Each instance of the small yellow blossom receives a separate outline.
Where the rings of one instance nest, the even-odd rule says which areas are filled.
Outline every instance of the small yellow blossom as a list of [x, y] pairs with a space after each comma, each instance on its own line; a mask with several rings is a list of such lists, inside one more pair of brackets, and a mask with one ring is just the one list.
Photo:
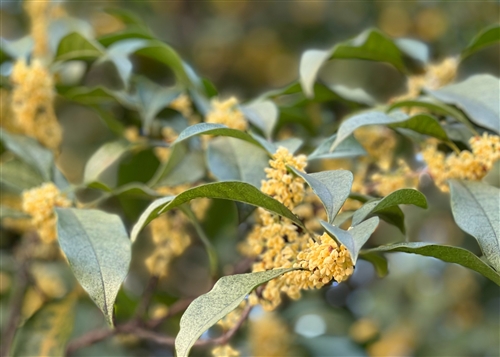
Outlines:
[[181, 211], [171, 211], [160, 216], [151, 222], [150, 227], [152, 239], [155, 246], [154, 250], [151, 255], [147, 258], [145, 264], [152, 275], [160, 277], [164, 277], [168, 275], [168, 269], [172, 259], [181, 255], [191, 243], [191, 239], [185, 229], [186, 220]]
[[181, 94], [172, 101], [169, 106], [173, 109], [181, 113], [185, 118], [189, 119], [193, 115], [193, 111], [192, 104], [190, 97], [186, 94], [182, 93], [184, 94]]
[[397, 169], [393, 171], [383, 171], [376, 173], [371, 176], [371, 180], [374, 185], [374, 190], [381, 196], [385, 196], [399, 189], [406, 188], [416, 188], [418, 184], [418, 177], [411, 169], [403, 160], [399, 160]]
[[252, 356], [281, 357], [292, 355], [293, 350], [292, 345], [291, 333], [287, 330], [287, 326], [275, 313], [267, 312], [258, 318], [250, 321], [249, 328], [249, 337]]
[[442, 152], [438, 151], [436, 141], [430, 140], [428, 145], [422, 152], [423, 157], [428, 167], [428, 172], [433, 179], [436, 185], [441, 191], [446, 192], [450, 191], [445, 181], [452, 178], [462, 179], [474, 181], [478, 181], [485, 177], [491, 169], [496, 161], [500, 160], [500, 137], [496, 135], [490, 135], [485, 133], [481, 136], [472, 137], [469, 141], [472, 151], [465, 150], [460, 152], [459, 154], [453, 153], [447, 156]]
[[33, 57], [42, 57], [48, 54], [48, 30], [49, 20], [50, 0], [38, 0], [36, 1], [24, 1], [25, 8], [30, 18], [31, 24], [31, 34], [33, 38], [34, 46], [33, 53]]
[[46, 183], [41, 186], [23, 192], [22, 197], [22, 205], [23, 211], [31, 216], [31, 222], [36, 229], [41, 241], [47, 244], [54, 242], [57, 238], [57, 232], [56, 228], [57, 218], [54, 212], [54, 207], [71, 207], [71, 201], [61, 194], [58, 188], [52, 183]]
[[62, 140], [62, 130], [57, 120], [53, 106], [54, 96], [54, 88], [53, 77], [40, 61], [36, 59], [28, 66], [24, 60], [18, 60], [15, 64], [12, 72], [11, 79], [14, 86], [12, 94], [12, 111], [19, 127], [27, 135], [37, 139], [42, 144], [48, 148], [55, 150], [58, 148]]
[[225, 101], [220, 101], [217, 99], [213, 99], [211, 103], [212, 109], [208, 113], [206, 117], [206, 123], [212, 123], [223, 124], [230, 128], [245, 131], [247, 128], [247, 122], [243, 114], [237, 107], [238, 101], [234, 96]]
[[240, 321], [242, 314], [243, 311], [247, 304], [247, 302], [243, 301], [238, 307], [225, 316], [220, 320], [218, 321], [217, 325], [221, 327], [224, 331], [227, 331], [231, 329], [236, 326], [236, 324]]
[[386, 170], [391, 166], [393, 159], [393, 153], [397, 143], [394, 133], [391, 129], [381, 126], [367, 126], [357, 129], [354, 134], [356, 138], [366, 150], [369, 156], [361, 158], [362, 161], [367, 161], [375, 164], [382, 169]]
[[225, 344], [225, 345], [215, 347], [212, 351], [212, 356], [217, 357], [236, 357], [240, 356], [240, 352], [239, 351], [232, 348], [229, 344]]
[[379, 331], [379, 327], [377, 323], [373, 319], [367, 318], [362, 318], [353, 323], [349, 330], [349, 334], [352, 339], [356, 342], [362, 344], [366, 343], [376, 337]]

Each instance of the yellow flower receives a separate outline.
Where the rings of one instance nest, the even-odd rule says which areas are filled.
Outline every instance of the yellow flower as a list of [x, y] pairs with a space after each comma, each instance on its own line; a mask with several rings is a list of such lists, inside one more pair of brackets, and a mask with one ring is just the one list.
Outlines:
[[42, 242], [49, 244], [53, 242], [57, 239], [57, 233], [56, 226], [57, 218], [54, 212], [54, 207], [67, 207], [71, 206], [71, 201], [66, 198], [53, 183], [46, 183], [41, 186], [23, 192], [22, 197], [22, 205], [23, 211], [31, 216], [31, 222], [35, 227]]
[[249, 338], [251, 350], [253, 356], [280, 357], [289, 356], [293, 353], [291, 335], [289, 331], [287, 331], [287, 325], [274, 313], [267, 312], [258, 318], [250, 321], [249, 328]]
[[383, 171], [376, 173], [371, 176], [371, 180], [375, 187], [375, 191], [381, 196], [385, 196], [399, 189], [404, 188], [415, 188], [418, 184], [418, 176], [412, 172], [411, 168], [402, 160], [398, 160], [398, 167], [393, 171]]
[[12, 94], [12, 111], [21, 130], [28, 136], [35, 138], [43, 145], [53, 150], [58, 148], [62, 140], [62, 130], [56, 118], [53, 105], [54, 95], [54, 86], [52, 76], [47, 69], [40, 61], [35, 59], [29, 67], [24, 60], [18, 60], [15, 64], [12, 72], [11, 79], [14, 86]]
[[173, 109], [181, 113], [185, 118], [189, 119], [192, 115], [193, 113], [192, 104], [191, 100], [189, 96], [183, 93], [184, 94], [181, 94], [172, 101], [169, 106]]
[[30, 18], [31, 24], [31, 34], [34, 42], [33, 57], [44, 57], [48, 52], [48, 33], [47, 33], [49, 21], [49, 14], [50, 0], [38, 0], [36, 1], [24, 1], [25, 8]]
[[453, 153], [447, 156], [443, 153], [437, 150], [437, 143], [433, 140], [429, 140], [428, 144], [422, 152], [424, 160], [427, 164], [429, 174], [433, 179], [436, 185], [441, 191], [446, 192], [450, 191], [445, 181], [452, 178], [462, 179], [474, 181], [478, 181], [485, 177], [491, 169], [496, 161], [500, 160], [500, 137], [496, 135], [490, 135], [485, 133], [481, 136], [472, 137], [469, 141], [472, 151], [465, 150], [460, 152], [459, 154]]
[[213, 99], [211, 103], [212, 109], [208, 113], [206, 117], [206, 123], [214, 123], [223, 124], [231, 128], [243, 131], [247, 129], [247, 122], [243, 114], [237, 107], [238, 101], [234, 96], [225, 101], [220, 101], [217, 99]]
[[212, 351], [212, 356], [217, 357], [236, 357], [240, 356], [240, 352], [239, 351], [232, 348], [229, 344], [225, 344], [225, 345], [215, 347]]

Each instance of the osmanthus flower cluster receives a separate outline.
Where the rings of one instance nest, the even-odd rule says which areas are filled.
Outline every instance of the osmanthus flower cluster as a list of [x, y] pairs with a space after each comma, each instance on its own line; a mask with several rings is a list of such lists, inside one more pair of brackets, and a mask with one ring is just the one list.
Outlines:
[[237, 108], [238, 100], [234, 97], [230, 97], [229, 99], [222, 101], [218, 99], [213, 99], [211, 102], [211, 110], [206, 114], [205, 122], [210, 123], [223, 124], [231, 128], [244, 131], [248, 128], [248, 124], [243, 113]]
[[427, 170], [437, 186], [441, 191], [448, 192], [449, 189], [446, 183], [448, 179], [464, 179], [472, 181], [478, 181], [484, 178], [492, 168], [495, 162], [500, 160], [500, 136], [485, 133], [481, 136], [474, 136], [469, 141], [471, 151], [465, 150], [447, 155], [437, 149], [437, 142], [434, 140], [429, 140], [428, 144], [422, 152], [423, 157], [427, 165]]
[[[352, 261], [348, 252], [343, 246], [339, 246], [332, 238], [325, 234], [319, 238], [313, 236], [308, 232], [301, 230], [289, 220], [259, 208], [258, 213], [258, 222], [249, 234], [245, 242], [241, 247], [243, 254], [256, 258], [252, 271], [256, 272], [279, 268], [289, 268], [293, 267], [303, 269], [290, 272], [267, 283], [261, 291], [253, 293], [250, 297], [251, 305], [260, 304], [266, 310], [273, 310], [281, 303], [281, 293], [286, 293], [291, 299], [299, 299], [301, 290], [319, 288], [334, 280], [338, 282], [346, 280], [353, 272]], [[267, 180], [262, 182], [261, 190], [282, 203], [293, 212], [296, 207], [303, 202], [305, 195], [304, 180], [290, 172], [288, 166], [303, 172], [307, 163], [305, 155], [293, 156], [285, 147], [279, 147], [270, 162], [270, 167], [266, 169]]]

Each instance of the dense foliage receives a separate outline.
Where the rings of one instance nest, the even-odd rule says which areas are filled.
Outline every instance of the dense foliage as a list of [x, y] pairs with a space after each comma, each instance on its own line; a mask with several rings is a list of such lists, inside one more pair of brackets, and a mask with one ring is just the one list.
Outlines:
[[[192, 346], [207, 347], [216, 356], [237, 356], [241, 352], [230, 342], [246, 322], [251, 310], [260, 311], [261, 317], [250, 323], [249, 333], [254, 355], [290, 355], [294, 341], [288, 336], [276, 336], [265, 344], [262, 329], [286, 330], [276, 311], [313, 290], [346, 284], [363, 261], [371, 263], [380, 278], [389, 274], [386, 255], [397, 252], [421, 255], [461, 265], [500, 285], [500, 192], [497, 184], [500, 147], [499, 79], [489, 74], [474, 74], [456, 81], [463, 60], [500, 41], [500, 27], [494, 26], [481, 31], [460, 54], [431, 64], [426, 46], [416, 40], [392, 39], [374, 28], [325, 50], [308, 50], [302, 54], [297, 81], [282, 89], [270, 91], [244, 103], [234, 97], [224, 98], [208, 79], [199, 77], [171, 46], [157, 39], [145, 23], [130, 13], [114, 9], [108, 12], [125, 25], [121, 30], [94, 38], [86, 25], [65, 17], [50, 21], [47, 2], [30, 2], [26, 7], [32, 21], [32, 41], [4, 42], [0, 58], [10, 75], [2, 80], [1, 218], [5, 251], [1, 262], [17, 277], [2, 334], [2, 355], [46, 355], [76, 354], [112, 336], [121, 336], [123, 346], [142, 344], [151, 356], [156, 345], [165, 346], [179, 356], [188, 356]], [[54, 107], [61, 102], [83, 106], [98, 115], [109, 138], [86, 162], [82, 183], [70, 182], [56, 163], [66, 132], [61, 129]], [[476, 239], [481, 251], [416, 238], [407, 232], [407, 222], [430, 206], [421, 186], [432, 187], [433, 195], [446, 195], [457, 227]], [[390, 99], [382, 103], [363, 89], [332, 81], [332, 61], [341, 59], [356, 66], [366, 61], [378, 69], [396, 71], [408, 78], [405, 91], [395, 88]], [[110, 326], [93, 330], [92, 324], [75, 334], [72, 330], [89, 296]], [[385, 245], [369, 240], [373, 233], [394, 226]], [[48, 41], [48, 21], [60, 22], [58, 42]], [[296, 354], [315, 353], [305, 342]], [[31, 305], [21, 305], [28, 294], [36, 295]], [[88, 85], [89, 79], [98, 76], [100, 85]], [[372, 338], [358, 340], [361, 346]]]

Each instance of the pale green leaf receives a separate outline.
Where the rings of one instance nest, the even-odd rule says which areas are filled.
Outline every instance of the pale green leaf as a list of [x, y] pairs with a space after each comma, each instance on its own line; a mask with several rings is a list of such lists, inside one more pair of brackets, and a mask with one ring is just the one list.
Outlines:
[[471, 235], [476, 238], [480, 246], [485, 257], [496, 270], [500, 272], [500, 189], [481, 182], [473, 182], [457, 180], [450, 180], [451, 206], [453, 215], [456, 222], [460, 228]]
[[321, 143], [308, 157], [308, 161], [319, 159], [328, 159], [347, 158], [359, 156], [363, 156], [367, 155], [366, 151], [361, 144], [357, 141], [353, 135], [349, 136], [344, 140], [332, 151], [330, 149], [334, 141], [336, 140], [337, 134], [335, 134], [328, 138]]
[[74, 292], [62, 299], [48, 303], [43, 306], [17, 331], [12, 351], [10, 355], [14, 357], [29, 356], [49, 356], [54, 357], [65, 356], [65, 348], [73, 330], [77, 297]]
[[252, 124], [261, 129], [267, 138], [271, 137], [275, 126], [278, 120], [279, 111], [275, 103], [269, 100], [265, 100], [261, 101], [258, 101], [242, 106], [242, 111], [246, 117]]
[[50, 181], [52, 176], [52, 170], [54, 158], [52, 152], [39, 144], [36, 140], [26, 136], [21, 135], [11, 134], [0, 127], [0, 139], [4, 144], [6, 148], [31, 167], [39, 172], [44, 181]]
[[426, 90], [433, 96], [446, 103], [455, 105], [466, 113], [475, 124], [493, 131], [500, 134], [500, 112], [499, 97], [500, 79], [488, 74], [478, 74], [470, 77], [459, 83], [449, 85], [437, 90]]
[[298, 225], [302, 227], [302, 223], [291, 211], [278, 201], [263, 193], [258, 189], [252, 185], [244, 182], [227, 181], [223, 182], [218, 182], [202, 185], [189, 189], [178, 195], [166, 197], [155, 201], [143, 212], [138, 221], [134, 226], [131, 233], [131, 237], [132, 243], [136, 239], [139, 233], [144, 227], [161, 213], [177, 207], [196, 198], [210, 198], [223, 199], [241, 202], [266, 209], [281, 216], [288, 218]]
[[463, 248], [420, 242], [412, 242], [408, 243], [401, 243], [382, 246], [364, 251], [361, 253], [382, 252], [401, 252], [417, 254], [436, 258], [449, 263], [456, 263], [479, 273], [494, 282], [500, 286], [500, 274], [471, 252]]
[[204, 331], [208, 329], [238, 306], [252, 290], [258, 286], [282, 275], [294, 269], [292, 267], [287, 269], [278, 269], [254, 273], [225, 276], [218, 280], [211, 291], [195, 299], [186, 310], [183, 315], [180, 322], [180, 330], [175, 341], [175, 346], [177, 357], [188, 357], [191, 348]]
[[266, 151], [256, 146], [234, 138], [228, 137], [219, 137], [211, 140], [208, 145], [207, 152], [207, 162], [209, 169], [216, 178], [220, 181], [225, 181], [234, 180], [246, 182], [251, 184], [258, 188], [261, 188], [261, 183], [266, 177], [264, 169], [268, 167], [269, 157]]
[[21, 194], [25, 190], [38, 186], [46, 182], [38, 172], [24, 162], [16, 158], [11, 160], [1, 163], [0, 183], [2, 184], [2, 190], [4, 189], [12, 193]]
[[350, 171], [342, 170], [323, 171], [318, 173], [306, 174], [292, 167], [289, 167], [295, 174], [301, 177], [306, 181], [313, 191], [320, 199], [324, 206], [327, 213], [327, 219], [329, 223], [332, 223], [345, 201], [349, 196], [353, 180], [353, 176]]
[[[118, 141], [108, 142], [103, 145], [90, 157], [85, 166], [83, 180], [86, 184], [95, 181], [102, 181], [103, 175], [107, 169], [114, 164], [116, 164], [131, 147], [131, 145], [124, 141], [120, 140]], [[111, 177], [110, 179], [104, 180], [104, 183], [109, 184], [113, 187], [117, 177]]]
[[411, 204], [423, 208], [427, 208], [427, 203], [426, 198], [420, 191], [413, 189], [402, 189], [395, 191], [382, 199], [370, 201], [366, 203], [353, 214], [352, 225], [355, 226], [364, 220], [368, 215], [377, 213], [378, 212], [383, 212], [387, 209], [402, 204]]
[[121, 285], [127, 274], [131, 258], [131, 244], [124, 226], [119, 216], [96, 210], [86, 210], [67, 208], [56, 208], [58, 220], [57, 225], [59, 245], [67, 258], [75, 276], [81, 285], [104, 314], [109, 325], [113, 327], [113, 308], [116, 297]]

